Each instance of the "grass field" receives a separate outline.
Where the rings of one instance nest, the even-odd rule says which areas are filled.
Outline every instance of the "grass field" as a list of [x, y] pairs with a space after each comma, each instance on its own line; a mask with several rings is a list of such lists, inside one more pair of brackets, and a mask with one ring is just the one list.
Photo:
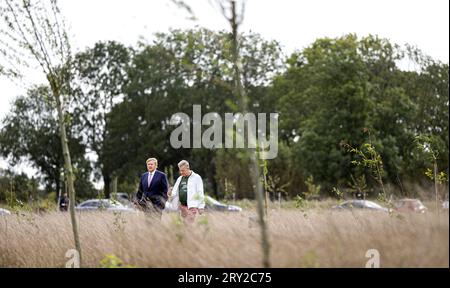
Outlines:
[[[380, 252], [380, 267], [449, 267], [449, 213], [404, 214], [392, 216], [377, 212], [363, 212], [335, 211], [314, 207], [307, 210], [291, 209], [271, 209], [268, 218], [271, 249], [270, 260], [272, 267], [365, 267], [367, 250], [376, 249]], [[102, 260], [109, 255], [120, 258], [125, 265], [137, 267], [261, 267], [260, 231], [253, 219], [257, 214], [250, 208], [239, 214], [206, 213], [192, 226], [184, 226], [175, 214], [164, 214], [160, 223], [143, 214], [116, 214], [105, 212], [77, 213], [82, 247], [83, 267], [103, 267]], [[74, 248], [69, 214], [52, 212], [41, 215], [24, 213], [0, 217], [0, 267], [65, 267], [67, 250]]]

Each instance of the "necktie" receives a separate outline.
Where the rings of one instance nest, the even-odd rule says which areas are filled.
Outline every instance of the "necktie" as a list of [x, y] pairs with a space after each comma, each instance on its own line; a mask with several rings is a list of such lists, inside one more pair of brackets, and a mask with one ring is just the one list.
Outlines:
[[148, 186], [149, 188], [153, 175], [153, 174], [149, 172], [148, 181]]

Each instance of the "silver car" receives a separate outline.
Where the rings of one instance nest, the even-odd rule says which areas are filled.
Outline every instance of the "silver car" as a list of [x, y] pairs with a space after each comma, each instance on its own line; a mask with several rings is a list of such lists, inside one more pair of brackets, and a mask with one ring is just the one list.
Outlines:
[[11, 215], [11, 212], [9, 210], [2, 208], [0, 208], [0, 216], [3, 215]]
[[[134, 206], [132, 202], [131, 202], [128, 194], [123, 192], [119, 192], [114, 195], [112, 193], [111, 198], [113, 198], [122, 204], [123, 206], [133, 208]], [[115, 199], [114, 197], [115, 195]]]
[[238, 206], [234, 205], [225, 204], [220, 202], [213, 198], [207, 195], [206, 197], [205, 195], [205, 210], [217, 211], [234, 212], [241, 212], [242, 210], [242, 208]]
[[[205, 211], [212, 211], [233, 212], [241, 212], [242, 208], [238, 206], [234, 205], [230, 205], [222, 203], [215, 199], [207, 195], [205, 195]], [[173, 212], [178, 211], [178, 210], [174, 208], [174, 204], [170, 202], [167, 202], [164, 211], [167, 212]]]
[[339, 205], [334, 206], [331, 208], [336, 209], [365, 209], [375, 211], [379, 211], [389, 213], [389, 209], [382, 206], [374, 202], [367, 200], [348, 200]]
[[428, 210], [427, 209], [419, 199], [400, 199], [395, 201], [394, 202], [394, 209], [399, 212], [407, 212], [424, 213]]
[[136, 210], [132, 208], [124, 206], [124, 205], [117, 201], [116, 201], [109, 199], [93, 199], [82, 202], [74, 208], [78, 211], [94, 211], [101, 210], [117, 212], [135, 212]]

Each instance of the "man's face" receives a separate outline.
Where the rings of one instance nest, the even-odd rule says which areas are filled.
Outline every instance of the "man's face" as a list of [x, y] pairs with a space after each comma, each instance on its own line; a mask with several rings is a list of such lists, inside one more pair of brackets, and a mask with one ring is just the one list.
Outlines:
[[189, 176], [190, 174], [190, 169], [185, 166], [183, 166], [179, 168], [180, 175], [185, 176]]
[[154, 172], [156, 168], [156, 164], [155, 161], [149, 161], [147, 164], [147, 168], [149, 172], [153, 173], [153, 170]]

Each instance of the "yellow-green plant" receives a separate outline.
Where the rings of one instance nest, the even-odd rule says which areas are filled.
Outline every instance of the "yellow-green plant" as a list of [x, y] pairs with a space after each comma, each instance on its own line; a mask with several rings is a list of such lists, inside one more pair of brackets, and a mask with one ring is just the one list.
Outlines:
[[303, 214], [304, 218], [307, 218], [307, 214], [306, 211], [309, 206], [307, 201], [299, 195], [297, 195], [295, 199], [295, 207], [299, 209]]
[[[382, 191], [379, 195], [379, 198], [384, 199], [388, 199], [386, 191], [384, 185], [383, 181], [384, 171], [382, 158], [372, 143], [369, 130], [365, 130], [365, 132], [369, 133], [369, 143], [365, 143], [361, 145], [361, 148], [356, 148], [347, 143], [343, 144], [346, 149], [351, 153], [355, 154], [357, 157], [357, 159], [350, 162], [354, 165], [368, 169], [369, 169], [371, 175], [376, 181], [380, 186]], [[389, 200], [385, 203], [389, 204]]]
[[343, 200], [344, 198], [343, 192], [338, 189], [339, 188], [333, 187], [332, 189], [332, 193], [337, 197], [339, 205]]
[[321, 185], [316, 185], [314, 182], [314, 178], [311, 174], [306, 180], [305, 183], [307, 187], [307, 191], [306, 191], [303, 193], [306, 199], [310, 199], [315, 197], [319, 195], [319, 193], [320, 195]]
[[438, 205], [439, 198], [438, 189], [438, 185], [448, 181], [448, 177], [446, 173], [442, 171], [438, 173], [438, 167], [437, 162], [439, 158], [439, 151], [435, 148], [436, 144], [432, 136], [428, 135], [420, 135], [415, 137], [415, 142], [418, 149], [427, 155], [426, 159], [432, 163], [433, 169], [427, 168], [424, 174], [429, 178], [434, 181], [436, 211], [439, 211], [439, 203]]
[[100, 262], [101, 267], [104, 268], [136, 268], [135, 266], [131, 265], [124, 264], [122, 260], [113, 254], [106, 254], [104, 260], [103, 258]]

